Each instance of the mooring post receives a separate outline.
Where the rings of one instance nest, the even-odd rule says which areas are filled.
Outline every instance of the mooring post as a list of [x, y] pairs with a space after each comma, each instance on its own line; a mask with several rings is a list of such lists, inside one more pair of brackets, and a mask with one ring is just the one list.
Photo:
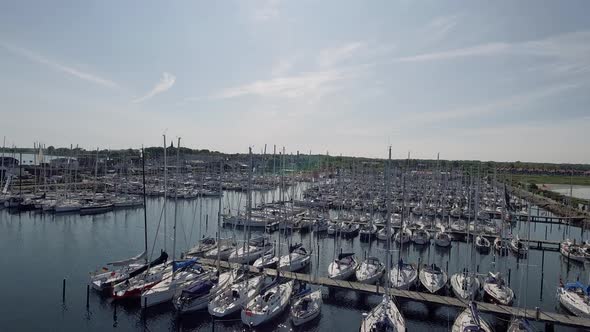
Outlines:
[[63, 281], [62, 290], [62, 302], [64, 302], [65, 304], [66, 288], [66, 280], [64, 277]]
[[535, 307], [535, 318], [538, 322], [540, 315], [540, 311], [539, 307]]
[[206, 214], [206, 228], [208, 225], [208, 214]]
[[545, 240], [547, 240], [548, 228], [548, 227], [546, 224], [545, 231]]
[[89, 309], [89, 299], [90, 287], [91, 286], [87, 285], [86, 292], [86, 308]]
[[509, 267], [508, 272], [508, 284], [510, 287], [511, 281], [511, 270]]
[[113, 327], [116, 327], [117, 325], [117, 305], [115, 301], [114, 303], [113, 320]]
[[542, 252], [541, 275], [541, 280], [540, 295], [540, 299], [542, 302], [543, 297], [543, 293], [544, 275], [544, 249]]

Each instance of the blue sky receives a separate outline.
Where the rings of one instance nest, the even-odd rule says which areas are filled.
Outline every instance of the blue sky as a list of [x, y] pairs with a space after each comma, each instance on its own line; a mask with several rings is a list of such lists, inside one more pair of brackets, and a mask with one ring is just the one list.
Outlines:
[[161, 134], [182, 138], [182, 145], [232, 152], [246, 152], [249, 145], [259, 152], [265, 144], [284, 146], [290, 151], [385, 157], [388, 144], [393, 147], [394, 157], [403, 158], [410, 150], [413, 157], [455, 159], [509, 160], [588, 163], [590, 158], [590, 32], [590, 3], [583, 1], [468, 1], [258, 1], [91, 1], [17, 1], [0, 3], [0, 136], [5, 136], [8, 145], [31, 146], [36, 141], [58, 146], [77, 144], [87, 148], [122, 148], [161, 144]]

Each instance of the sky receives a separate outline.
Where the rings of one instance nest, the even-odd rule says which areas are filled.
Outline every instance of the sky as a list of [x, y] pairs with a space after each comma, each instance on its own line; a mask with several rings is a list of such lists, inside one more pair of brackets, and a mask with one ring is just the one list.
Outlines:
[[181, 146], [230, 152], [247, 152], [250, 146], [257, 152], [285, 146], [288, 152], [375, 157], [386, 157], [388, 146], [392, 146], [393, 158], [435, 158], [438, 152], [442, 159], [590, 163], [590, 26], [588, 1], [348, 1], [273, 0], [233, 1], [22, 1], [0, 2], [0, 139], [6, 136], [6, 145], [33, 146], [34, 142], [57, 146], [77, 145], [87, 148], [123, 148], [161, 145], [165, 133], [169, 141], [181, 136]]

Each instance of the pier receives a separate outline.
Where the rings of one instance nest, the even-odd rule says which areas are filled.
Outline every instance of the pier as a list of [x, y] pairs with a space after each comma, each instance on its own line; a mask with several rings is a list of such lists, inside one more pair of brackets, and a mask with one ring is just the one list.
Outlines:
[[[392, 288], [386, 289], [378, 285], [371, 285], [345, 280], [336, 280], [325, 277], [316, 277], [310, 274], [281, 271], [280, 276], [288, 279], [301, 281], [310, 284], [331, 288], [351, 291], [374, 295], [384, 294], [384, 291], [397, 298], [412, 301], [414, 301], [437, 305], [449, 306], [461, 308], [468, 308], [469, 301], [462, 300], [457, 298], [414, 291], [396, 289]], [[553, 312], [544, 311], [537, 308], [533, 309], [528, 309], [495, 304], [477, 301], [479, 311], [496, 315], [511, 317], [511, 316], [522, 317], [545, 323], [547, 327], [555, 324], [581, 328], [590, 329], [590, 319]], [[250, 272], [258, 274], [262, 273], [267, 276], [272, 277], [277, 276], [277, 269], [264, 268], [262, 272], [257, 268], [250, 266], [249, 268]], [[223, 268], [240, 268], [244, 265], [222, 261], [218, 264]], [[205, 265], [216, 266], [217, 260], [199, 258], [198, 261]]]

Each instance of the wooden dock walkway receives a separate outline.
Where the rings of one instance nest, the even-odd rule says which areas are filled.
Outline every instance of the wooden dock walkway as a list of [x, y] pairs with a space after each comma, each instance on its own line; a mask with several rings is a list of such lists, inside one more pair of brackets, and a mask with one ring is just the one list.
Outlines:
[[[590, 319], [541, 310], [537, 308], [533, 309], [526, 309], [483, 302], [477, 302], [478, 308], [481, 312], [491, 313], [496, 315], [507, 316], [525, 317], [532, 320], [543, 322], [547, 324], [555, 324], [590, 329]], [[307, 274], [281, 271], [281, 277], [330, 288], [346, 290], [375, 295], [383, 294], [385, 289], [376, 285], [369, 285], [351, 281], [341, 280], [336, 280], [325, 277], [317, 277]], [[438, 305], [450, 306], [464, 308], [468, 307], [469, 302], [453, 297], [431, 294], [422, 292], [402, 290], [391, 288], [388, 290], [389, 294], [399, 299], [428, 303]], [[273, 277], [277, 275], [277, 270], [273, 269], [265, 269], [261, 272], [257, 268], [250, 266], [250, 272], [258, 274], [262, 273], [268, 276]], [[221, 268], [240, 268], [245, 266], [240, 264], [221, 261], [219, 263]], [[216, 260], [198, 258], [198, 261], [203, 264], [214, 266], [218, 263]]]

